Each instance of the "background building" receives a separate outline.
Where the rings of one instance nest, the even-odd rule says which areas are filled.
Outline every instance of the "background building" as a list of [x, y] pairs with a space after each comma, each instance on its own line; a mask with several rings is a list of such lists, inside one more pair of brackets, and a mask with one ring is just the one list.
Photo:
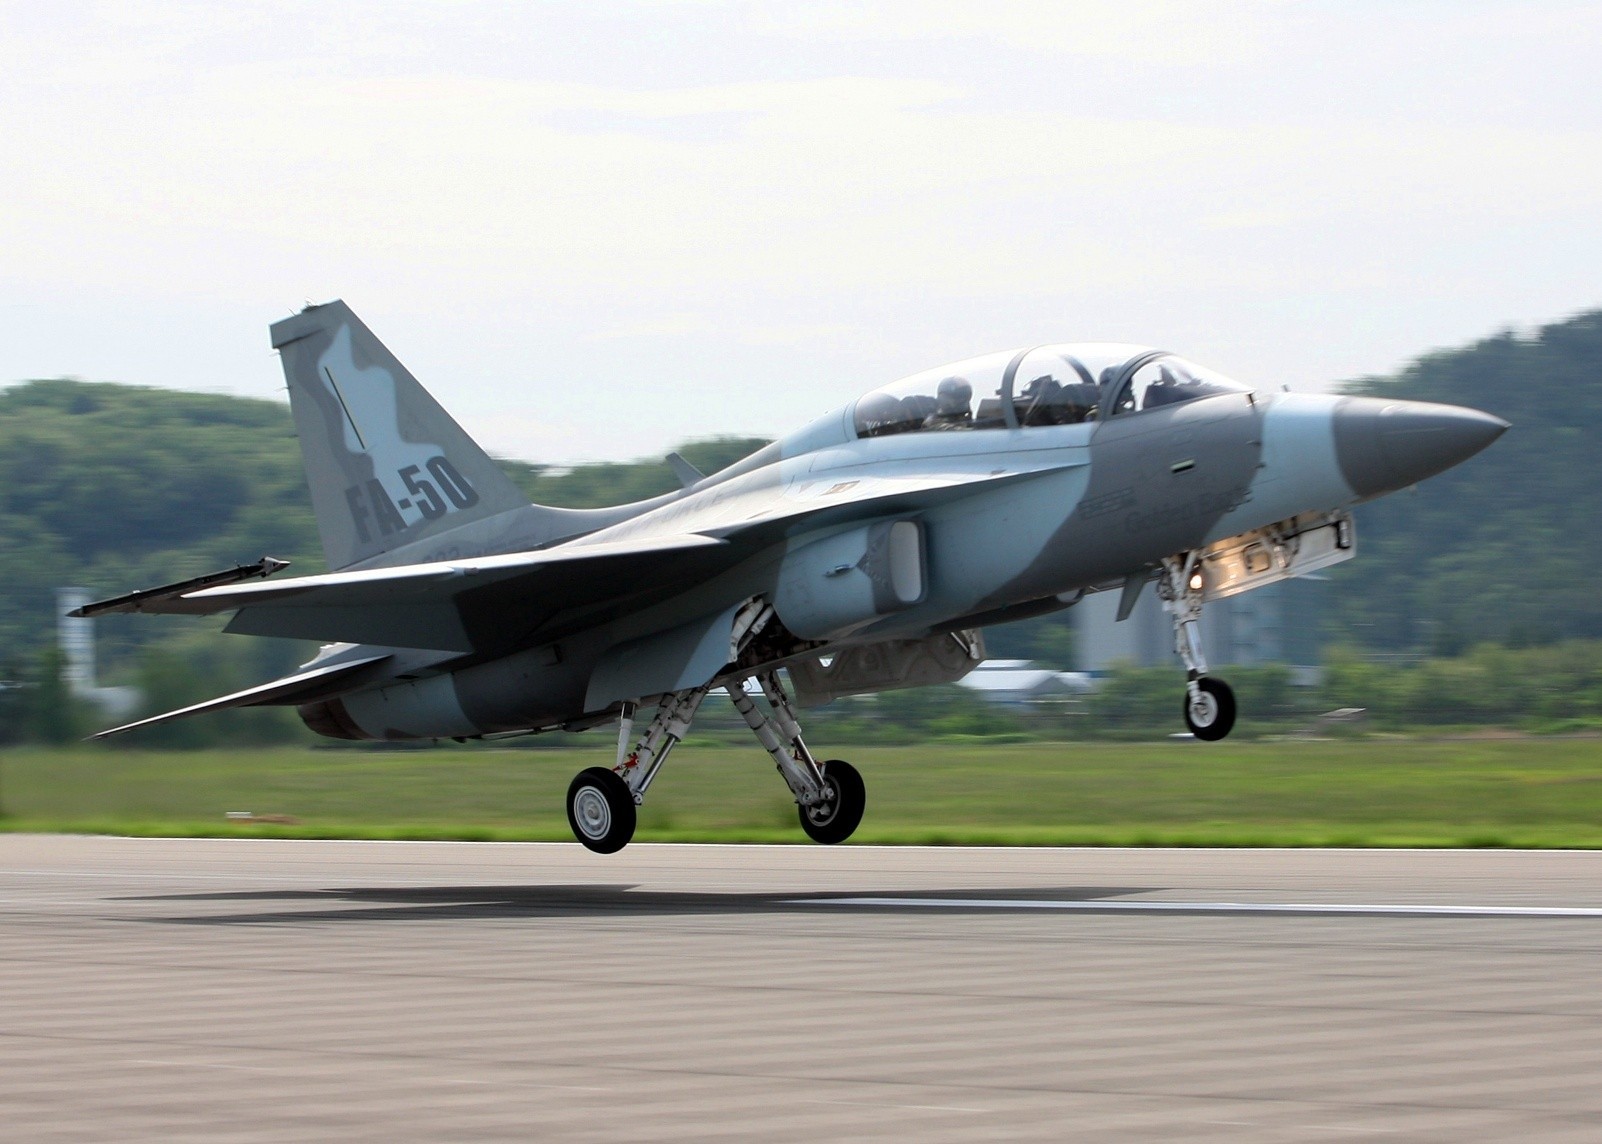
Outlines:
[[138, 689], [131, 687], [101, 687], [97, 685], [94, 640], [94, 623], [92, 619], [72, 616], [67, 614], [90, 602], [91, 594], [82, 587], [63, 587], [56, 590], [58, 640], [63, 659], [62, 677], [72, 695], [94, 705], [110, 718], [123, 718], [132, 714], [142, 701]]
[[[1308, 666], [1320, 662], [1323, 643], [1322, 598], [1325, 581], [1314, 576], [1271, 585], [1207, 605], [1202, 619], [1204, 650], [1209, 665], [1282, 663]], [[1152, 584], [1143, 591], [1131, 615], [1123, 622], [1116, 621], [1120, 592], [1110, 591], [1090, 595], [1071, 609], [1081, 671], [1102, 672], [1119, 663], [1142, 667], [1177, 666], [1172, 625]]]

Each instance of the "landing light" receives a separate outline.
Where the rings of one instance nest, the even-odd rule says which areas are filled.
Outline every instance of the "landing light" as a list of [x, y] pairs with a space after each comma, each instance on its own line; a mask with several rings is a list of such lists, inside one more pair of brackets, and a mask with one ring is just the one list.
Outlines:
[[1191, 591], [1201, 591], [1204, 586], [1204, 579], [1202, 571], [1199, 568], [1190, 575], [1188, 586]]

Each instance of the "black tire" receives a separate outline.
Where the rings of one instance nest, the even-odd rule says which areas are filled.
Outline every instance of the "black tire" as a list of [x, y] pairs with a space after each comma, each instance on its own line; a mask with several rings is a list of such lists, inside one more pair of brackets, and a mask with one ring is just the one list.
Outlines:
[[820, 767], [827, 784], [834, 790], [834, 797], [817, 807], [798, 807], [800, 823], [806, 834], [816, 842], [827, 845], [837, 844], [849, 838], [860, 824], [865, 808], [865, 783], [856, 768], [843, 760], [828, 760]]
[[567, 795], [567, 812], [570, 825], [578, 841], [594, 852], [606, 854], [619, 851], [630, 841], [636, 829], [637, 813], [632, 793], [624, 780], [609, 768], [593, 767], [580, 772], [571, 783]]
[[1187, 690], [1184, 702], [1184, 716], [1187, 727], [1196, 738], [1205, 741], [1218, 741], [1228, 735], [1236, 720], [1236, 705], [1232, 690], [1226, 682], [1210, 677], [1204, 677], [1196, 682], [1200, 693], [1197, 702], [1193, 703]]

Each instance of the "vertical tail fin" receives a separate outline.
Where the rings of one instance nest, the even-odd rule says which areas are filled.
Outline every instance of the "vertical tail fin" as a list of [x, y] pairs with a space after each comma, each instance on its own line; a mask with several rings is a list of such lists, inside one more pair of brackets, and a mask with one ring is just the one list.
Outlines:
[[494, 463], [342, 301], [313, 306], [271, 326], [272, 345], [281, 355], [317, 523], [330, 570], [341, 569], [471, 522], [529, 505], [527, 500]]

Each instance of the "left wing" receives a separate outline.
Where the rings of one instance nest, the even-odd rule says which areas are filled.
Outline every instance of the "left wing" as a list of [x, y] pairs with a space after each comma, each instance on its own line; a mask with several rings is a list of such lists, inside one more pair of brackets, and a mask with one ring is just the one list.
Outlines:
[[123, 612], [206, 615], [238, 610], [225, 630], [249, 634], [429, 649], [467, 654], [503, 651], [524, 643], [553, 612], [579, 602], [632, 595], [642, 581], [657, 576], [681, 577], [724, 564], [728, 557], [716, 554], [727, 545], [716, 537], [679, 535], [615, 542], [575, 543], [537, 551], [311, 576], [258, 584], [239, 583], [246, 568], [88, 605], [83, 614], [94, 615]]
[[[537, 551], [335, 573], [259, 583], [228, 582], [198, 589], [191, 581], [88, 606], [86, 614], [132, 611], [209, 615], [238, 609], [227, 632], [494, 656], [558, 637], [674, 594], [804, 530], [893, 513], [919, 510], [988, 487], [1027, 480], [1068, 467], [1060, 464], [1037, 470], [831, 476], [724, 497], [709, 497], [704, 506], [685, 501], [683, 514], [659, 525], [676, 528], [672, 534], [649, 534], [652, 514], [602, 532]], [[644, 534], [629, 536], [631, 524]]]

